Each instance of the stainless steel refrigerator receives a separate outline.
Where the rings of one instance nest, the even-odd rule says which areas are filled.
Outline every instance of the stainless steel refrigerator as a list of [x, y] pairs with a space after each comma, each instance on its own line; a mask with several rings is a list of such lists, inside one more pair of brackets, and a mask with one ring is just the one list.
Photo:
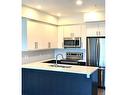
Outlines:
[[86, 63], [88, 66], [92, 66], [99, 67], [98, 70], [98, 87], [106, 88], [105, 87], [105, 37], [87, 37], [86, 42]]

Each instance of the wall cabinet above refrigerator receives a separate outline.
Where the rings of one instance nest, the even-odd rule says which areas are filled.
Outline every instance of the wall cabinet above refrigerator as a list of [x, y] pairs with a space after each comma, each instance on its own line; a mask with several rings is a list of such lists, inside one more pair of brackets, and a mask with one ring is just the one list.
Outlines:
[[105, 36], [105, 22], [103, 21], [97, 21], [93, 22], [86, 22], [86, 36]]

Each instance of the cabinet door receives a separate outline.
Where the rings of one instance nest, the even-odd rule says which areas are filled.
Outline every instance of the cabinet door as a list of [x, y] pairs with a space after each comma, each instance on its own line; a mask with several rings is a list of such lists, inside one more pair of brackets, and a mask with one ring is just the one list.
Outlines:
[[[43, 40], [43, 43], [45, 43], [45, 47], [43, 48], [57, 48], [57, 34], [58, 36], [57, 31], [57, 26], [47, 24], [43, 25], [45, 26], [45, 30], [42, 32], [45, 32], [45, 36], [42, 37], [46, 39]], [[42, 35], [43, 35], [43, 34], [42, 33]]]
[[81, 30], [82, 26], [80, 25], [73, 25], [72, 30], [74, 34], [74, 37], [81, 37]]
[[43, 28], [40, 23], [39, 23], [32, 21], [28, 21], [27, 26], [27, 45], [29, 50], [34, 49], [40, 49], [41, 47], [41, 38], [40, 40], [41, 36], [41, 28]]
[[81, 37], [81, 25], [70, 25], [68, 26], [64, 26], [64, 37]]
[[27, 37], [28, 49], [32, 50], [35, 49], [42, 49], [53, 48], [57, 48], [57, 26], [46, 24], [41, 22], [29, 21], [28, 20], [27, 29]]
[[63, 48], [64, 46], [63, 45], [64, 33], [64, 26], [58, 26], [58, 48]]
[[64, 26], [64, 37], [71, 37], [73, 33], [72, 28], [72, 26]]
[[86, 23], [86, 26], [87, 36], [96, 36], [97, 34], [98, 28], [97, 23]]
[[105, 22], [99, 22], [99, 30], [98, 28], [100, 36], [105, 36]]
[[86, 26], [87, 36], [105, 36], [105, 23], [103, 22], [89, 22], [85, 24], [87, 25]]

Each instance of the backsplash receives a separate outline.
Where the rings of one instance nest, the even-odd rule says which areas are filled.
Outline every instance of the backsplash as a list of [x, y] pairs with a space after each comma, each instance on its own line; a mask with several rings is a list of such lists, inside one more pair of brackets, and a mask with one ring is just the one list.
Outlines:
[[[57, 54], [62, 54], [65, 59], [66, 57], [66, 52], [82, 52], [83, 54], [83, 59], [85, 63], [86, 61], [86, 53], [85, 49], [75, 48], [67, 48], [63, 49], [48, 49], [42, 50], [28, 51], [22, 51], [22, 64], [28, 64], [28, 63], [40, 61], [50, 59], [54, 59]], [[59, 60], [61, 56], [58, 56], [58, 58]]]
[[25, 64], [33, 62], [45, 60], [54, 58], [54, 49], [49, 49], [45, 50], [41, 50], [29, 51], [22, 51], [22, 64]]

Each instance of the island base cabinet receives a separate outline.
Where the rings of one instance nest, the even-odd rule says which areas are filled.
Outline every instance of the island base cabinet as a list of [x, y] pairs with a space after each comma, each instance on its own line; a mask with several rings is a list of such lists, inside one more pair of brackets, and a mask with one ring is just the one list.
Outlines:
[[98, 70], [97, 70], [91, 75], [92, 85], [92, 95], [98, 95]]
[[95, 75], [91, 75], [90, 78], [87, 78], [85, 74], [79, 74], [71, 73], [61, 72], [53, 71], [43, 70], [29, 69], [23, 68], [22, 71], [22, 95], [97, 95], [96, 79], [92, 79], [92, 78], [96, 78], [96, 72]]

